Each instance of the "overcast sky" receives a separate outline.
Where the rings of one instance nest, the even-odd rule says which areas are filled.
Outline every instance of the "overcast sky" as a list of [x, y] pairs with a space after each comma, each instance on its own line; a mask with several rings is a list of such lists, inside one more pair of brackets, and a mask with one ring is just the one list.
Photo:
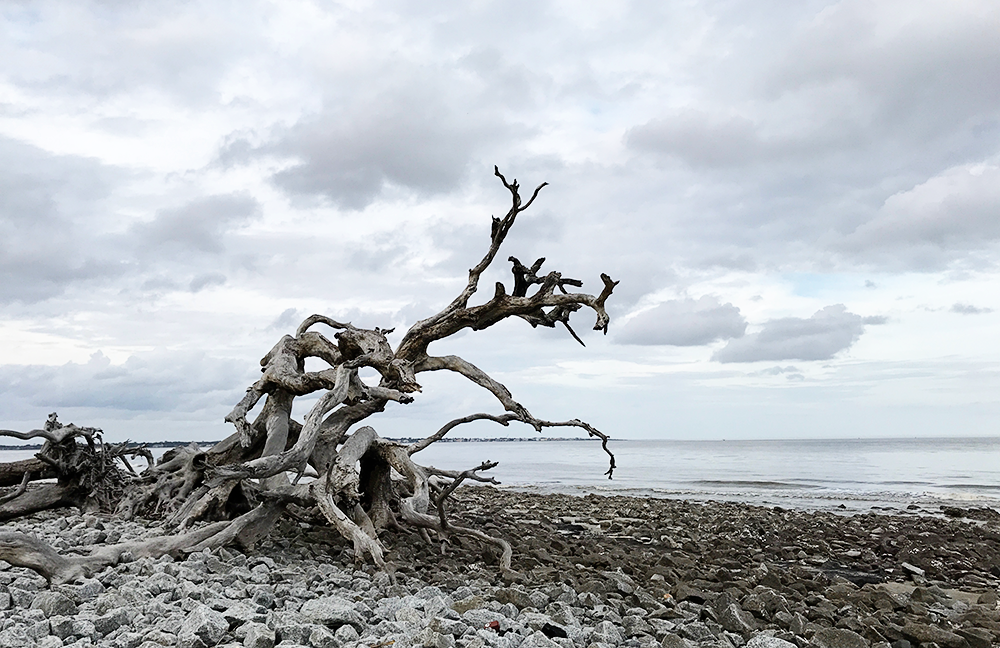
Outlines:
[[[278, 339], [314, 311], [364, 327], [406, 327], [449, 303], [489, 244], [490, 218], [510, 204], [492, 165], [527, 186], [550, 183], [517, 224], [497, 259], [547, 257], [545, 268], [583, 280], [586, 292], [600, 292], [602, 271], [621, 281], [608, 307], [613, 321], [605, 338], [583, 310], [574, 321], [586, 349], [561, 330], [534, 330], [521, 319], [434, 345], [432, 353], [458, 353], [504, 382], [537, 417], [584, 419], [616, 438], [734, 438], [1000, 435], [1000, 5], [994, 0], [579, 2], [282, 2], [7, 2], [0, 13], [0, 428], [30, 429], [58, 410], [62, 420], [104, 428], [109, 439], [220, 439], [231, 432], [222, 419], [259, 373], [258, 361]], [[423, 375], [417, 403], [391, 406], [373, 425], [385, 436], [424, 436], [451, 418], [501, 407], [456, 376]], [[483, 279], [487, 298], [496, 280], [512, 284], [507, 263]], [[468, 430], [478, 436], [530, 431], [484, 426]]]

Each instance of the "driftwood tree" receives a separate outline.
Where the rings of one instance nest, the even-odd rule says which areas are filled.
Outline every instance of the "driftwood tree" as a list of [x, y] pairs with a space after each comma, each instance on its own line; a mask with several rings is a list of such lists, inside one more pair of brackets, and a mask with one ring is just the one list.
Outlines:
[[[387, 568], [379, 532], [387, 527], [414, 526], [425, 541], [447, 541], [451, 535], [469, 536], [499, 548], [502, 569], [510, 568], [511, 548], [505, 540], [453, 522], [447, 515], [446, 499], [464, 480], [495, 481], [481, 474], [497, 464], [487, 463], [461, 472], [434, 469], [417, 464], [412, 457], [460, 425], [485, 419], [505, 426], [518, 421], [539, 431], [548, 427], [574, 426], [599, 439], [610, 460], [609, 479], [615, 467], [607, 436], [582, 420], [550, 421], [535, 417], [500, 383], [461, 356], [430, 356], [428, 346], [467, 328], [480, 331], [510, 317], [521, 317], [534, 327], [562, 325], [582, 344], [569, 322], [570, 315], [586, 306], [596, 314], [595, 330], [607, 331], [609, 318], [604, 306], [617, 282], [602, 273], [603, 288], [597, 296], [568, 290], [583, 284], [553, 271], [540, 275], [544, 258], [527, 267], [511, 255], [513, 286], [510, 292], [498, 281], [488, 302], [470, 306], [484, 272], [494, 261], [517, 216], [531, 205], [545, 184], [537, 186], [525, 203], [516, 180], [509, 183], [497, 168], [496, 175], [511, 195], [511, 206], [503, 218], [493, 218], [487, 254], [473, 267], [460, 294], [439, 313], [413, 324], [393, 351], [386, 337], [390, 330], [360, 328], [316, 314], [305, 319], [293, 335], [285, 335], [261, 360], [262, 374], [225, 418], [236, 427], [233, 435], [205, 451], [193, 445], [168, 451], [157, 464], [136, 475], [126, 457], [144, 453], [141, 448], [101, 444], [99, 430], [60, 425], [53, 414], [44, 429], [22, 434], [4, 429], [0, 435], [47, 439], [36, 459], [0, 467], [0, 485], [18, 486], [0, 502], [0, 520], [64, 504], [108, 511], [126, 518], [137, 516], [162, 520], [167, 535], [143, 542], [96, 547], [86, 556], [64, 556], [22, 533], [0, 533], [0, 559], [35, 569], [56, 583], [72, 580], [117, 562], [125, 551], [136, 557], [183, 553], [234, 544], [249, 548], [284, 514], [331, 525], [354, 546], [355, 556]], [[493, 394], [505, 413], [474, 413], [451, 421], [423, 440], [406, 445], [380, 437], [371, 426], [356, 426], [392, 403], [409, 404], [420, 390], [417, 375], [431, 371], [453, 371]], [[318, 392], [320, 396], [300, 423], [292, 418], [293, 399]], [[380, 377], [377, 387], [360, 380], [359, 369], [373, 368]], [[306, 358], [319, 358], [329, 367], [319, 371], [305, 371]], [[31, 480], [56, 476], [56, 483], [29, 488]], [[333, 341], [315, 328], [322, 325], [334, 330]], [[248, 415], [262, 400], [258, 415], [249, 421]]]

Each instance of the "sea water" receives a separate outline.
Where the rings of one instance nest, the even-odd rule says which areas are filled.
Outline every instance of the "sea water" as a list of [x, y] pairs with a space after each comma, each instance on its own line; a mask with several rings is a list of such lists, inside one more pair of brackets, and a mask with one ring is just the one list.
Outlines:
[[[610, 481], [605, 474], [610, 461], [599, 442], [586, 440], [530, 441], [481, 441], [436, 443], [413, 457], [418, 464], [452, 470], [467, 470], [490, 460], [500, 464], [482, 475], [494, 477], [502, 487], [544, 493], [627, 495], [703, 500], [715, 499], [789, 508], [859, 511], [878, 508], [903, 509], [914, 504], [928, 510], [945, 505], [965, 508], [987, 506], [1000, 509], [1000, 437], [980, 438], [923, 438], [808, 440], [670, 441], [664, 440], [613, 440], [609, 445], [617, 465]], [[32, 457], [34, 451], [0, 451], [0, 462]], [[164, 449], [152, 449], [155, 456], [163, 455]]]
[[597, 441], [481, 442], [436, 444], [413, 457], [419, 464], [468, 470], [485, 460], [498, 461], [499, 465], [487, 473], [508, 487], [539, 492], [615, 494], [704, 500], [717, 499], [791, 508], [867, 510], [876, 507], [903, 509], [910, 505], [935, 509], [943, 505], [966, 507], [1000, 507], [1000, 438], [901, 438], [883, 439], [698, 441], [626, 440], [610, 442], [617, 466], [610, 481], [605, 475], [609, 458]]

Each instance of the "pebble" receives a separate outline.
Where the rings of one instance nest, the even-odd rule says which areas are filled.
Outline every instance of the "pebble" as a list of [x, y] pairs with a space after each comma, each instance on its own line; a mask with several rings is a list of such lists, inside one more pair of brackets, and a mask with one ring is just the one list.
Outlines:
[[[514, 574], [498, 574], [494, 548], [454, 537], [446, 555], [404, 534], [386, 533], [387, 557], [397, 568], [394, 579], [366, 565], [356, 567], [349, 547], [316, 528], [282, 523], [253, 555], [229, 549], [191, 554], [185, 560], [129, 558], [81, 583], [50, 588], [35, 573], [0, 563], [0, 648], [57, 648], [61, 646], [128, 648], [288, 647], [343, 648], [989, 648], [1000, 644], [997, 580], [1000, 575], [1000, 519], [976, 508], [967, 515], [868, 514], [851, 517], [714, 502], [532, 495], [473, 486], [456, 491], [451, 511], [457, 521], [508, 538], [514, 546]], [[79, 515], [67, 510], [39, 513], [4, 525], [73, 548], [100, 536], [139, 539], [157, 532], [141, 523]]]

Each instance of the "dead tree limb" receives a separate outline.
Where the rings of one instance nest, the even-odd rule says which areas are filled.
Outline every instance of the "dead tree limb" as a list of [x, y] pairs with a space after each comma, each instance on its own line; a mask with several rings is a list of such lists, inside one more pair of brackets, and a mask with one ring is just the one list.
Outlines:
[[[547, 183], [538, 184], [526, 201], [520, 196], [520, 185], [493, 169], [510, 196], [510, 206], [503, 218], [493, 218], [486, 254], [469, 271], [464, 288], [441, 311], [410, 326], [394, 350], [386, 338], [392, 329], [362, 328], [321, 315], [307, 316], [292, 334], [283, 336], [260, 360], [261, 374], [224, 419], [235, 427], [232, 436], [205, 450], [195, 445], [170, 450], [138, 476], [126, 457], [149, 454], [126, 444], [104, 445], [99, 429], [60, 425], [53, 413], [43, 429], [24, 433], [0, 429], [0, 436], [46, 439], [42, 451], [30, 462], [0, 468], [0, 483], [19, 486], [0, 501], [0, 519], [53, 506], [72, 505], [113, 510], [120, 516], [159, 518], [169, 533], [142, 542], [96, 547], [85, 556], [64, 556], [22, 534], [0, 534], [0, 559], [37, 570], [52, 582], [68, 582], [116, 562], [126, 550], [136, 556], [176, 555], [231, 544], [249, 547], [287, 513], [328, 524], [353, 546], [355, 556], [391, 571], [380, 531], [395, 526], [413, 527], [424, 540], [446, 542], [455, 534], [473, 538], [499, 549], [501, 569], [510, 570], [512, 554], [509, 542], [453, 520], [448, 513], [448, 500], [463, 482], [499, 483], [479, 473], [497, 466], [491, 462], [460, 472], [421, 466], [412, 457], [463, 424], [485, 419], [505, 426], [516, 420], [538, 431], [553, 427], [576, 427], [599, 439], [610, 458], [609, 479], [616, 465], [606, 435], [582, 420], [552, 421], [538, 418], [483, 369], [457, 355], [429, 356], [428, 346], [466, 329], [481, 330], [516, 316], [534, 327], [563, 325], [577, 342], [584, 343], [569, 322], [579, 310], [590, 309], [596, 318], [593, 328], [606, 333], [610, 319], [605, 306], [618, 282], [601, 273], [602, 290], [596, 295], [580, 292], [583, 282], [554, 271], [542, 273], [543, 257], [526, 266], [511, 254], [512, 289], [496, 282], [492, 296], [478, 304], [470, 303], [519, 215], [530, 207]], [[409, 404], [421, 389], [416, 376], [425, 371], [450, 371], [493, 394], [505, 412], [471, 414], [454, 419], [419, 441], [406, 445], [380, 437], [372, 426], [354, 427], [390, 406]], [[301, 422], [292, 419], [294, 399], [308, 395], [319, 396]], [[358, 374], [363, 367], [375, 371], [379, 384], [366, 384]], [[319, 360], [327, 366], [314, 372], [304, 370], [308, 359]], [[44, 475], [55, 476], [55, 484], [31, 484]], [[334, 332], [329, 338], [317, 329], [324, 326]]]

